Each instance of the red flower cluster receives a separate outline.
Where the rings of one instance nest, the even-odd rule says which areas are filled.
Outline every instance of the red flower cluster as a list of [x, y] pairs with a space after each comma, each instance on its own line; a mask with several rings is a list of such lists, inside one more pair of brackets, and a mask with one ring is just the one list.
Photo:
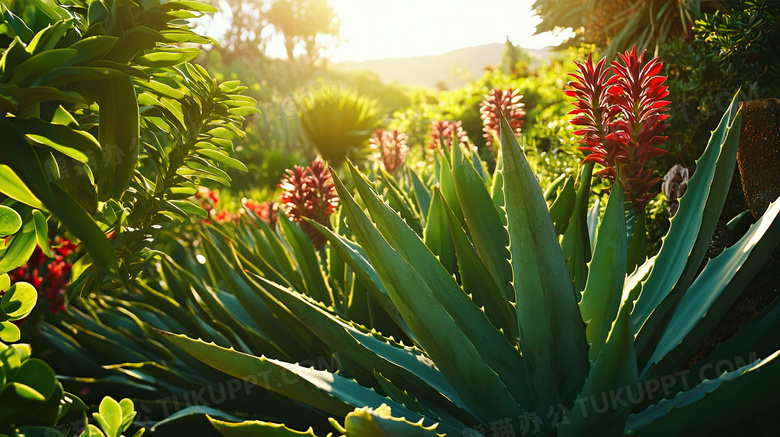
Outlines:
[[[195, 199], [208, 214], [211, 219], [218, 223], [223, 223], [238, 220], [238, 215], [225, 209], [218, 210], [219, 198], [218, 193], [205, 187], [200, 187], [198, 191], [195, 195]], [[205, 222], [210, 223], [210, 219], [206, 219]]]
[[583, 162], [595, 162], [605, 166], [596, 175], [619, 182], [627, 197], [633, 204], [637, 211], [641, 211], [657, 192], [658, 177], [652, 178], [652, 169], [646, 167], [650, 158], [662, 155], [665, 151], [658, 147], [668, 138], [661, 135], [668, 125], [662, 122], [668, 117], [668, 101], [664, 100], [669, 94], [667, 87], [663, 85], [667, 77], [657, 75], [664, 65], [656, 58], [642, 64], [643, 53], [637, 55], [635, 46], [631, 51], [619, 55], [621, 62], [613, 62], [607, 69], [604, 58], [594, 66], [590, 55], [586, 62], [577, 64], [577, 73], [569, 74], [575, 79], [567, 84], [572, 89], [564, 91], [567, 95], [575, 98], [572, 124], [581, 127], [574, 134], [582, 136], [580, 150], [587, 153]]
[[493, 140], [498, 136], [500, 127], [500, 114], [503, 114], [515, 135], [520, 133], [523, 122], [523, 117], [525, 114], [524, 105], [521, 101], [523, 96], [519, 94], [519, 90], [514, 90], [510, 88], [507, 90], [495, 89], [484, 96], [484, 100], [480, 105], [481, 118], [483, 123], [483, 135], [486, 140], [486, 145], [491, 154], [493, 150]]
[[453, 143], [453, 138], [457, 138], [459, 144], [463, 147], [468, 147], [469, 141], [466, 131], [461, 128], [461, 121], [456, 121], [452, 122], [439, 120], [433, 122], [430, 136], [429, 145], [429, 149], [437, 149], [442, 143], [448, 152]]
[[387, 172], [394, 174], [402, 165], [410, 150], [406, 143], [407, 140], [406, 135], [397, 130], [389, 131], [379, 129], [372, 134], [372, 136], [369, 141], [371, 149], [379, 152], [382, 161]]
[[12, 283], [20, 281], [27, 282], [34, 286], [39, 291], [39, 297], [47, 300], [50, 313], [55, 314], [64, 310], [65, 287], [69, 284], [72, 265], [66, 258], [77, 249], [77, 245], [68, 240], [57, 236], [50, 244], [55, 255], [54, 259], [47, 258], [40, 247], [36, 248], [27, 264], [9, 274]]
[[329, 168], [324, 165], [323, 161], [318, 158], [305, 168], [296, 165], [292, 170], [288, 169], [284, 177], [278, 186], [284, 191], [280, 196], [280, 203], [279, 207], [289, 218], [300, 226], [318, 249], [325, 243], [325, 238], [302, 218], [306, 217], [330, 228], [329, 216], [336, 211], [339, 201], [331, 176]]
[[278, 219], [278, 203], [271, 201], [267, 201], [260, 203], [258, 203], [251, 199], [243, 198], [241, 202], [243, 207], [248, 210], [251, 211], [271, 228], [273, 229]]
[[200, 187], [198, 191], [195, 195], [195, 198], [205, 210], [209, 213], [214, 209], [215, 209], [219, 201], [219, 197], [217, 193], [205, 187]]

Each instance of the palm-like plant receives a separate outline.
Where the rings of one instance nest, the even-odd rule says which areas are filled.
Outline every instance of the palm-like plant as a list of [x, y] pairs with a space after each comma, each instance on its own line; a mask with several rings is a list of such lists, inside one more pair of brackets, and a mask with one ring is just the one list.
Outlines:
[[339, 166], [348, 156], [354, 159], [362, 157], [366, 143], [380, 118], [377, 108], [377, 102], [352, 91], [322, 87], [313, 89], [309, 92], [314, 97], [310, 107], [301, 108], [299, 116], [304, 133], [322, 157], [332, 165]]
[[570, 28], [575, 32], [575, 36], [569, 43], [579, 42], [592, 43], [604, 48], [604, 54], [609, 58], [618, 52], [628, 50], [634, 43], [641, 49], [653, 50], [660, 44], [674, 36], [682, 36], [690, 38], [694, 21], [700, 17], [703, 10], [715, 10], [723, 8], [724, 2], [711, 0], [698, 0], [682, 2], [669, 0], [653, 0], [649, 1], [633, 0], [625, 1], [613, 0], [607, 1], [585, 0], [570, 1], [566, 0], [537, 0], [532, 6], [543, 21], [536, 27], [536, 34], [561, 28]]

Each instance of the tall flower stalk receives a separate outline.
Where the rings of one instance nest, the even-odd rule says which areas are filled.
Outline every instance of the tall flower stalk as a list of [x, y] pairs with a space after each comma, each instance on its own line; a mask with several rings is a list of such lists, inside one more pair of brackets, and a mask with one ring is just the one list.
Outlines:
[[574, 133], [582, 138], [580, 150], [586, 153], [583, 162], [594, 162], [604, 166], [595, 174], [618, 183], [635, 212], [643, 212], [646, 205], [657, 193], [661, 178], [653, 176], [653, 169], [648, 166], [648, 159], [662, 155], [665, 151], [659, 147], [666, 141], [667, 137], [661, 135], [668, 126], [664, 121], [668, 116], [668, 101], [664, 100], [669, 94], [668, 89], [664, 84], [666, 77], [658, 75], [663, 64], [656, 58], [642, 64], [643, 53], [637, 55], [636, 46], [630, 51], [619, 55], [620, 60], [613, 62], [608, 68], [604, 59], [594, 65], [591, 57], [584, 63], [578, 63], [576, 73], [569, 74], [575, 79], [568, 83], [567, 95], [575, 98], [572, 124], [581, 127]]
[[507, 90], [495, 89], [484, 96], [484, 100], [480, 105], [481, 118], [483, 123], [483, 135], [486, 141], [486, 146], [489, 152], [493, 153], [493, 144], [499, 133], [500, 119], [500, 114], [503, 114], [515, 135], [520, 134], [523, 123], [523, 117], [526, 113], [524, 105], [521, 101], [523, 96], [516, 90], [510, 88]]
[[329, 216], [336, 211], [339, 199], [332, 181], [329, 168], [318, 158], [305, 168], [296, 165], [293, 169], [288, 169], [278, 187], [284, 190], [280, 196], [279, 208], [289, 219], [298, 224], [301, 228], [312, 241], [317, 249], [321, 249], [325, 242], [325, 237], [302, 218], [308, 218], [330, 228]]

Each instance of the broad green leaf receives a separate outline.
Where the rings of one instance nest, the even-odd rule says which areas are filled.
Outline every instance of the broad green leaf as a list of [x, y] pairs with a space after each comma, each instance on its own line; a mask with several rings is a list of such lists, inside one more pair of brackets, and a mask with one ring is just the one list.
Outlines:
[[0, 205], [0, 237], [12, 235], [21, 229], [22, 225], [22, 220], [18, 213], [13, 209], [3, 205]]
[[506, 121], [502, 118], [501, 135], [504, 187], [514, 285], [517, 298], [516, 305], [520, 345], [537, 411], [545, 411], [551, 406], [572, 401], [588, 373], [588, 349], [583, 321], [580, 315], [574, 289], [566, 269], [566, 264], [541, 190], [534, 175]]
[[119, 39], [117, 37], [104, 35], [98, 35], [81, 39], [70, 46], [70, 48], [78, 51], [78, 53], [74, 59], [74, 63], [84, 63], [102, 58], [106, 54], [115, 46]]
[[442, 194], [460, 222], [464, 229], [469, 229], [465, 221], [463, 209], [458, 198], [452, 173], [452, 169], [449, 160], [448, 152], [435, 158], [436, 162], [440, 164], [440, 169], [438, 173], [438, 178], [439, 184]]
[[305, 296], [266, 280], [258, 275], [259, 286], [277, 299], [302, 321], [306, 321], [308, 327], [334, 350], [347, 359], [366, 366], [390, 378], [398, 386], [407, 390], [413, 390], [439, 403], [453, 402], [457, 407], [467, 409], [453, 388], [430, 360], [420, 351], [415, 348], [397, 344], [379, 334], [375, 334], [358, 325], [344, 321], [322, 309]]
[[732, 306], [753, 277], [780, 242], [780, 222], [777, 218], [780, 213], [780, 202], [777, 201], [770, 205], [759, 221], [735, 244], [710, 261], [682, 298], [645, 370], [657, 375], [662, 375], [672, 373], [683, 365]]
[[392, 407], [383, 405], [378, 408], [365, 407], [359, 408], [346, 416], [344, 430], [348, 436], [396, 437], [394, 436], [415, 437], [442, 437], [446, 434], [437, 434], [437, 425], [432, 425], [427, 427], [420, 423], [415, 423], [411, 422], [404, 417], [393, 416]]
[[496, 167], [493, 176], [493, 182], [491, 188], [491, 197], [501, 220], [503, 226], [506, 227], [507, 223], [505, 209], [505, 202], [503, 190], [503, 160], [501, 151], [499, 149]]
[[598, 227], [601, 202], [599, 198], [596, 198], [592, 207], [588, 210], [587, 217], [587, 221], [588, 239], [589, 247], [591, 247], [595, 244], [596, 236], [596, 232]]
[[9, 166], [0, 164], [0, 192], [10, 198], [38, 209], [45, 209], [45, 207], [42, 203], [16, 174]]
[[633, 220], [630, 240], [629, 241], [627, 269], [627, 273], [633, 272], [636, 268], [644, 263], [647, 258], [647, 239], [646, 216], [645, 210], [635, 214]]
[[704, 436], [718, 435], [727, 425], [741, 421], [756, 414], [756, 405], [774, 405], [776, 401], [776, 389], [780, 384], [780, 351], [776, 351], [768, 357], [721, 375], [715, 379], [706, 381], [668, 400], [664, 400], [640, 412], [629, 417], [625, 430], [628, 435], [640, 437], [669, 435]]
[[430, 204], [426, 221], [426, 225], [423, 234], [423, 239], [424, 243], [438, 258], [442, 266], [451, 274], [457, 273], [457, 261], [453, 244], [452, 238], [449, 232], [449, 227], [447, 219], [446, 211], [442, 202], [443, 197], [434, 197]]
[[182, 0], [175, 0], [166, 2], [162, 6], [163, 10], [171, 11], [170, 10], [182, 9], [195, 11], [207, 13], [217, 13], [218, 9], [211, 5], [202, 3], [198, 1]]
[[53, 369], [43, 361], [37, 358], [31, 358], [22, 362], [20, 367], [13, 377], [13, 382], [27, 386], [45, 399], [49, 398], [55, 393], [58, 384]]
[[420, 420], [424, 418], [367, 388], [361, 386], [354, 381], [326, 371], [309, 368], [277, 360], [252, 356], [184, 336], [160, 332], [172, 343], [197, 359], [220, 371], [275, 392], [339, 417], [345, 417], [354, 407], [367, 405], [377, 407], [385, 403], [403, 412], [404, 416], [414, 420]]
[[417, 211], [413, 206], [413, 202], [407, 193], [400, 187], [395, 179], [388, 173], [384, 169], [380, 169], [380, 172], [378, 176], [379, 180], [383, 182], [387, 190], [389, 204], [400, 213], [405, 222], [419, 235], [423, 236], [423, 222]]
[[[369, 259], [384, 283], [392, 284], [388, 292], [421, 345], [466, 403], [482, 421], [501, 417], [512, 417], [522, 411], [508, 391], [506, 386], [480, 355], [475, 346], [463, 332], [451, 315], [446, 312], [420, 274], [399, 255], [374, 227], [336, 175], [334, 181], [343, 206], [347, 209], [348, 223], [358, 241], [364, 248]], [[448, 336], [442, 336], [440, 332], [447, 332]]]
[[570, 180], [567, 177], [566, 173], [563, 173], [550, 183], [544, 191], [544, 198], [547, 203], [551, 204], [555, 201], [558, 196], [558, 190], [566, 183]]
[[170, 200], [169, 202], [188, 214], [194, 215], [203, 218], [208, 218], [208, 213], [200, 206], [188, 200]]
[[78, 54], [78, 50], [68, 49], [55, 49], [40, 53], [21, 63], [14, 71], [11, 82], [23, 86], [28, 86], [36, 80], [38, 76], [46, 74], [58, 67], [66, 65]]
[[105, 396], [101, 401], [98, 409], [99, 413], [93, 413], [93, 417], [98, 421], [105, 432], [110, 436], [118, 436], [122, 430], [119, 429], [122, 422], [122, 409], [119, 403], [109, 396]]
[[576, 192], [574, 188], [575, 182], [575, 176], [570, 176], [566, 181], [561, 191], [555, 199], [549, 209], [550, 217], [554, 225], [555, 230], [557, 234], [564, 234], [571, 220], [571, 217], [575, 207], [576, 201]]
[[12, 343], [21, 340], [21, 333], [18, 327], [13, 323], [9, 321], [0, 321], [0, 341]]
[[36, 209], [32, 211], [35, 226], [36, 238], [38, 245], [46, 256], [53, 259], [55, 256], [51, 249], [48, 236], [48, 228], [47, 219], [40, 210]]
[[207, 134], [214, 137], [231, 140], [235, 139], [239, 136], [233, 131], [224, 127], [218, 127], [208, 131]]
[[624, 196], [622, 190], [618, 188], [611, 191], [604, 217], [599, 226], [592, 260], [589, 267], [590, 272], [582, 298], [579, 304], [582, 317], [587, 324], [586, 333], [587, 340], [590, 345], [589, 354], [589, 360], [594, 361], [605, 343], [608, 335], [617, 317], [624, 285], [627, 254], [626, 227], [624, 209]]
[[514, 291], [510, 284], [512, 279], [511, 267], [508, 262], [509, 256], [507, 248], [509, 244], [509, 238], [491, 198], [483, 181], [474, 168], [471, 162], [463, 157], [459, 147], [452, 147], [452, 175], [456, 192], [460, 203], [470, 236], [480, 258], [485, 264], [494, 280], [507, 301], [515, 301]]
[[0, 4], [0, 10], [1, 10], [6, 23], [10, 26], [14, 34], [22, 40], [29, 41], [34, 37], [34, 32], [25, 24], [23, 20], [14, 14], [3, 4]]
[[6, 316], [10, 320], [19, 320], [25, 318], [35, 308], [35, 304], [38, 300], [38, 291], [31, 285], [25, 282], [15, 282], [5, 293], [0, 301], [0, 309]]
[[31, 257], [36, 247], [36, 237], [35, 226], [32, 214], [29, 214], [24, 220], [22, 228], [19, 232], [12, 236], [5, 251], [0, 254], [0, 272], [8, 272], [25, 264]]
[[189, 49], [181, 48], [174, 51], [156, 51], [135, 58], [134, 61], [140, 65], [153, 68], [172, 67], [191, 60], [198, 56], [201, 50], [194, 48]]
[[240, 161], [236, 159], [231, 157], [225, 153], [220, 151], [215, 150], [203, 149], [199, 149], [195, 152], [212, 159], [216, 162], [241, 171], [247, 172], [248, 170], [246, 166]]
[[26, 119], [14, 119], [12, 122], [19, 132], [23, 133], [27, 138], [36, 143], [49, 147], [62, 153], [67, 156], [85, 164], [90, 162], [90, 157], [94, 162], [94, 158], [101, 153], [101, 147], [97, 140], [89, 133], [58, 124], [52, 124], [36, 118], [30, 118]]
[[170, 86], [156, 80], [152, 79], [145, 81], [138, 79], [134, 78], [134, 83], [153, 92], [155, 94], [159, 96], [166, 97], [173, 99], [181, 99], [185, 96], [183, 92], [175, 89]]
[[407, 172], [411, 179], [416, 201], [417, 201], [422, 216], [427, 218], [431, 200], [431, 194], [429, 189], [425, 186], [417, 173], [410, 170]]
[[114, 249], [104, 234], [84, 208], [57, 184], [49, 184], [45, 173], [36, 155], [26, 141], [9, 123], [0, 121], [0, 128], [6, 133], [4, 147], [0, 149], [0, 162], [10, 165], [16, 174], [20, 175], [30, 187], [35, 195], [43, 201], [51, 212], [66, 226], [70, 232], [83, 242], [98, 264], [103, 268], [113, 273], [118, 272], [118, 263]]
[[588, 221], [588, 201], [590, 197], [592, 176], [594, 163], [587, 163], [580, 168], [579, 185], [576, 191], [575, 206], [571, 216], [570, 222], [564, 234], [561, 245], [566, 262], [567, 271], [572, 281], [578, 298], [585, 286], [588, 276], [588, 264], [592, 255], [591, 248], [593, 242], [589, 240]]
[[296, 255], [295, 257], [299, 264], [305, 282], [307, 294], [318, 301], [328, 305], [333, 305], [333, 298], [331, 292], [325, 282], [321, 268], [319, 258], [310, 239], [299, 226], [290, 221], [285, 214], [279, 214], [279, 223], [282, 233]]
[[310, 224], [317, 229], [331, 242], [331, 250], [335, 250], [339, 255], [352, 269], [357, 279], [362, 282], [367, 289], [371, 293], [371, 297], [376, 300], [379, 304], [393, 319], [393, 320], [409, 334], [408, 327], [390, 298], [388, 293], [377, 274], [375, 270], [367, 260], [365, 253], [361, 247], [316, 222], [306, 219]]
[[27, 51], [33, 55], [47, 51], [51, 51], [63, 37], [68, 29], [72, 27], [72, 23], [63, 20], [59, 20], [40, 30], [30, 42], [27, 47]]
[[718, 220], [733, 176], [741, 124], [741, 116], [736, 95], [717, 128], [713, 133], [706, 149], [697, 163], [696, 171], [688, 183], [687, 191], [681, 199], [678, 213], [672, 218], [669, 231], [663, 239], [663, 244], [654, 261], [654, 266], [647, 280], [643, 284], [632, 315], [632, 328], [636, 334], [638, 361], [640, 367], [644, 366], [652, 353], [673, 310], [692, 281], [709, 246], [713, 231]]
[[446, 210], [451, 233], [457, 257], [463, 291], [469, 294], [478, 306], [484, 306], [485, 312], [495, 327], [503, 330], [505, 336], [513, 342], [517, 337], [517, 327], [516, 314], [511, 304], [501, 291], [485, 265], [472, 245], [461, 225], [441, 195], [436, 187], [433, 194]]
[[261, 435], [265, 437], [318, 437], [314, 433], [311, 427], [305, 432], [301, 432], [290, 429], [284, 425], [260, 421], [246, 421], [238, 423], [222, 421], [215, 419], [208, 415], [207, 417], [210, 423], [219, 433], [226, 437], [252, 437]]
[[[633, 301], [628, 293], [622, 296], [619, 313], [600, 352], [591, 365], [591, 369], [575, 404], [567, 416], [568, 421], [560, 426], [558, 435], [562, 437], [597, 436], [605, 436], [623, 437], [626, 419], [634, 407], [632, 400], [640, 396], [637, 390], [642, 390], [637, 383], [638, 375], [635, 357], [633, 336], [629, 322]], [[602, 408], [599, 402], [603, 402], [609, 408]]]
[[[439, 302], [476, 349], [487, 365], [494, 370], [513, 395], [516, 401], [527, 407], [531, 405], [526, 378], [517, 370], [522, 360], [514, 346], [514, 338], [509, 341], [490, 322], [484, 312], [473, 303], [434, 255], [404, 221], [373, 192], [364, 177], [350, 164], [353, 180], [379, 231], [387, 241], [413, 269], [417, 271], [432, 293], [434, 298]], [[449, 228], [448, 222], [445, 230], [448, 234]]]

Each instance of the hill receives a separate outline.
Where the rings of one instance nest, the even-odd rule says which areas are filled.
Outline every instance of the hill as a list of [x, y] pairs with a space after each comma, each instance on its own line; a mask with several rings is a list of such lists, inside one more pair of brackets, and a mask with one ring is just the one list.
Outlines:
[[[423, 85], [436, 88], [444, 86], [448, 89], [459, 87], [466, 83], [468, 79], [480, 76], [485, 67], [499, 64], [505, 46], [504, 42], [485, 45], [458, 49], [439, 55], [364, 61], [359, 62], [349, 61], [335, 64], [336, 67], [351, 70], [368, 70], [377, 73], [384, 83], [398, 82], [410, 85]], [[526, 49], [532, 57], [541, 61], [549, 57], [549, 49]]]

